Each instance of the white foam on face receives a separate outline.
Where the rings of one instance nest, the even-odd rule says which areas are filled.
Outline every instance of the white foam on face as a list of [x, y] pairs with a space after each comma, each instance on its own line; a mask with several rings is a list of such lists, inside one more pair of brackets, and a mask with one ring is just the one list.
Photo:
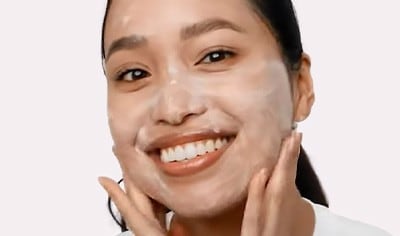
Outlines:
[[[255, 137], [265, 137], [259, 133], [266, 130], [254, 129], [255, 123], [263, 122], [264, 116], [268, 120], [277, 120], [286, 117], [291, 108], [279, 108], [280, 104], [290, 104], [282, 99], [290, 88], [283, 87], [289, 84], [280, 80], [289, 80], [283, 73], [282, 62], [264, 62], [254, 63], [250, 66], [246, 66], [226, 74], [198, 73], [172, 66], [168, 67], [168, 77], [140, 103], [138, 109], [142, 111], [148, 110], [161, 109], [155, 112], [166, 112], [162, 118], [167, 118], [174, 122], [178, 122], [179, 112], [190, 110], [191, 111], [202, 105], [215, 110], [209, 114], [204, 116], [200, 115], [203, 119], [195, 125], [204, 125], [217, 133], [221, 133], [221, 123], [226, 121], [226, 112], [233, 112], [233, 119], [242, 119], [243, 125], [240, 129], [245, 130], [249, 124], [253, 128], [245, 131], [241, 138], [244, 145], [247, 138], [249, 144], [243, 146], [250, 147]], [[143, 163], [143, 169], [148, 171], [142, 174], [143, 183], [152, 183], [151, 189], [147, 189], [153, 193], [157, 188], [157, 197], [171, 202], [179, 193], [169, 187], [167, 182], [163, 181], [163, 175], [157, 171], [154, 163], [149, 163]], [[156, 135], [147, 129], [139, 129], [138, 136], [143, 142], [147, 142]], [[213, 189], [223, 189], [229, 180], [238, 177], [229, 171], [225, 180], [217, 184], [211, 184]], [[256, 167], [243, 172], [240, 181], [241, 186], [245, 186]], [[228, 169], [232, 169], [240, 164], [231, 161], [226, 163]], [[200, 188], [210, 188], [210, 182], [196, 185]], [[244, 87], [240, 85], [231, 83], [243, 83]], [[132, 114], [138, 111], [132, 108]], [[244, 107], [234, 107], [238, 104]], [[245, 148], [237, 151], [249, 150]], [[199, 189], [199, 193], [203, 192]]]
[[169, 78], [174, 80], [175, 77], [179, 75], [179, 71], [178, 68], [171, 64], [170, 63], [167, 67], [167, 71]]
[[177, 80], [172, 80], [168, 83], [171, 85], [173, 85], [177, 84]]
[[216, 133], [220, 133], [221, 131], [216, 125], [214, 128], [213, 126], [213, 131]]

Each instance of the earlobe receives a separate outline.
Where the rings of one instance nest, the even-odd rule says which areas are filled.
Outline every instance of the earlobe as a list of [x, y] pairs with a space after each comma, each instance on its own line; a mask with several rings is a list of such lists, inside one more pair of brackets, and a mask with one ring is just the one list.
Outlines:
[[299, 69], [295, 76], [293, 86], [294, 86], [293, 90], [294, 94], [293, 98], [294, 100], [294, 121], [299, 122], [303, 121], [308, 117], [310, 113], [315, 100], [315, 96], [313, 87], [313, 83], [310, 68], [311, 70], [311, 61], [309, 56], [304, 52], [301, 59], [301, 64]]

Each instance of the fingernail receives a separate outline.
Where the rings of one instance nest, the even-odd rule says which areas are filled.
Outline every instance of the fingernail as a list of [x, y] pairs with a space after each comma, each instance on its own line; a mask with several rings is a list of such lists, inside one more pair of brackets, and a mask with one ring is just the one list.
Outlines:
[[99, 178], [98, 176], [98, 181], [100, 185], [104, 187], [104, 185], [105, 177], [100, 176]]
[[303, 133], [298, 133], [297, 136], [298, 134], [298, 139], [301, 144], [301, 142], [303, 137]]
[[293, 139], [293, 145], [299, 143], [300, 145], [302, 138], [302, 133], [299, 133], [297, 131]]

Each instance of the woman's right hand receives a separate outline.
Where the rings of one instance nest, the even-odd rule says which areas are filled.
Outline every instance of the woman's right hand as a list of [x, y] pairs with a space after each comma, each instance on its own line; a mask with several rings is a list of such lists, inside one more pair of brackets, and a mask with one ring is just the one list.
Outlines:
[[136, 187], [132, 182], [125, 178], [124, 181], [126, 192], [112, 179], [105, 177], [100, 177], [99, 182], [106, 191], [118, 209], [130, 230], [137, 236], [146, 236], [150, 235], [155, 236], [166, 236], [167, 234], [165, 219], [166, 209], [153, 201]]
[[254, 176], [249, 186], [248, 196], [242, 226], [242, 236], [312, 236], [314, 229], [314, 222], [315, 222], [313, 209], [309, 202], [303, 199], [296, 186], [296, 182], [297, 166], [301, 143], [302, 135], [293, 131], [290, 137], [286, 138], [283, 142], [277, 164], [275, 166], [270, 177], [267, 177], [266, 170], [264, 169]]

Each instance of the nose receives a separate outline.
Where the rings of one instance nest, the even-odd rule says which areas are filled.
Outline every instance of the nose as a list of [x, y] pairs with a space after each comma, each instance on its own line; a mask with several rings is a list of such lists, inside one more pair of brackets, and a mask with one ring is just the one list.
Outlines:
[[174, 84], [170, 84], [163, 88], [152, 109], [151, 115], [154, 122], [158, 124], [167, 124], [176, 126], [181, 124], [191, 117], [198, 116], [206, 112], [207, 109], [204, 100], [199, 96], [194, 96], [190, 89], [185, 87], [184, 85]]

